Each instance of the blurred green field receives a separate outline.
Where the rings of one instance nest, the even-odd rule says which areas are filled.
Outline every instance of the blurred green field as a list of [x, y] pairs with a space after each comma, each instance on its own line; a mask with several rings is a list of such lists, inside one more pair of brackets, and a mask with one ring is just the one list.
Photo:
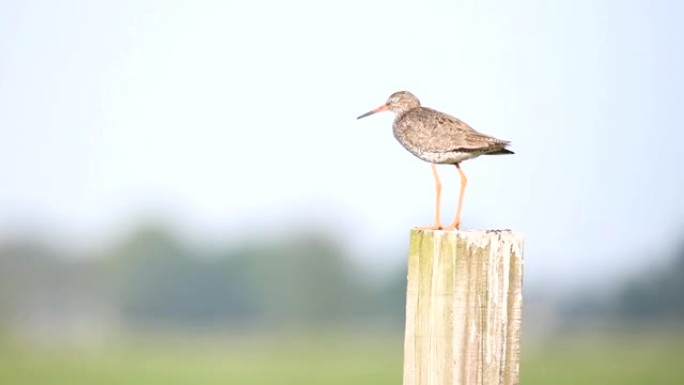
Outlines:
[[[367, 338], [362, 336], [310, 337], [295, 339], [244, 339], [217, 338], [213, 341], [168, 341], [126, 343], [105, 348], [35, 349], [7, 343], [0, 351], [0, 385], [120, 384], [187, 384], [314, 385], [326, 384], [335, 385], [401, 385], [402, 344], [400, 339]], [[526, 385], [543, 384], [684, 384], [684, 338], [647, 338], [641, 335], [631, 335], [624, 338], [578, 338], [548, 343], [526, 343], [523, 347], [523, 360], [521, 368], [521, 383]]]

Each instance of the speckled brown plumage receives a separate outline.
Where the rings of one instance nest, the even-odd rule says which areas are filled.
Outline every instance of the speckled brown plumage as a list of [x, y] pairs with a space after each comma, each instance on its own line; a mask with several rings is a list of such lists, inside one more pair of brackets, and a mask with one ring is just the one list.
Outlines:
[[[483, 155], [513, 154], [507, 147], [511, 142], [492, 137], [478, 132], [464, 122], [455, 117], [433, 109], [421, 106], [418, 98], [408, 91], [399, 91], [391, 95], [385, 104], [358, 117], [359, 119], [381, 111], [390, 110], [396, 114], [393, 126], [393, 133], [396, 139], [410, 152], [419, 158], [432, 164], [432, 169], [436, 184], [437, 196], [436, 220], [434, 225], [426, 228], [435, 229], [448, 229], [459, 228], [463, 196], [467, 180], [460, 167], [461, 162]], [[456, 217], [451, 226], [442, 227], [439, 216], [441, 184], [434, 164], [454, 164], [457, 168], [461, 177], [461, 190]]]

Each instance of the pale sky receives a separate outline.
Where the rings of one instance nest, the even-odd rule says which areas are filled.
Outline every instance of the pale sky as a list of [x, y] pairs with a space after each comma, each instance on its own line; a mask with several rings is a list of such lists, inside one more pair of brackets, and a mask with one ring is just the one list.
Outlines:
[[[0, 9], [0, 229], [6, 238], [19, 226], [38, 229], [75, 242], [96, 242], [123, 231], [147, 210], [162, 213], [198, 239], [235, 240], [293, 226], [326, 226], [371, 264], [401, 265], [409, 228], [433, 222], [434, 186], [429, 165], [408, 154], [391, 135], [392, 114], [380, 114], [358, 121], [354, 117], [381, 104], [396, 90], [410, 90], [426, 105], [459, 117], [481, 132], [512, 141], [515, 156], [479, 158], [462, 164], [469, 179], [464, 205], [463, 228], [510, 228], [526, 234], [526, 282], [556, 284], [598, 281], [651, 262], [637, 258], [669, 248], [684, 230], [684, 140], [681, 107], [684, 96], [683, 4], [670, 1], [385, 1], [367, 2], [293, 1], [103, 1], [3, 1]], [[453, 219], [459, 180], [454, 166], [441, 166], [444, 222]]]

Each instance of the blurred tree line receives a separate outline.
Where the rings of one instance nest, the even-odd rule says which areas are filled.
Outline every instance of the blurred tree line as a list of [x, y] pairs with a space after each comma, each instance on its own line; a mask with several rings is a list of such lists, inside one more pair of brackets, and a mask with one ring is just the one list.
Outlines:
[[670, 262], [653, 270], [637, 274], [629, 279], [618, 293], [616, 300], [616, 312], [623, 317], [640, 319], [656, 319], [675, 322], [684, 320], [684, 242], [680, 243]]
[[[11, 239], [0, 244], [0, 330], [39, 336], [105, 334], [112, 331], [143, 329], [199, 330], [283, 330], [320, 328], [401, 330], [403, 324], [406, 271], [402, 269], [388, 276], [370, 275], [354, 264], [331, 235], [320, 232], [301, 232], [291, 237], [229, 244], [223, 246], [191, 245], [160, 224], [142, 227], [114, 246], [93, 255], [85, 255], [31, 238]], [[592, 293], [580, 295], [561, 311], [565, 323], [588, 318], [641, 322], [666, 321], [684, 325], [684, 242], [669, 263], [654, 271], [640, 272], [622, 284], [609, 297], [599, 298]]]
[[139, 229], [117, 245], [97, 255], [74, 255], [73, 251], [59, 249], [35, 239], [11, 240], [0, 245], [0, 324], [15, 330], [47, 334], [72, 330], [103, 330], [135, 328], [262, 330], [328, 328], [401, 328], [403, 323], [405, 272], [400, 271], [390, 277], [369, 276], [360, 271], [335, 243], [332, 237], [322, 233], [303, 233], [287, 239], [264, 242], [247, 242], [220, 247], [192, 246], [162, 226], [151, 225]]
[[[567, 305], [562, 307], [561, 314], [566, 326], [575, 327], [586, 322], [602, 322], [613, 325], [622, 324], [639, 326], [644, 324], [664, 326], [673, 326], [678, 329], [684, 327], [684, 241], [679, 240], [671, 252], [665, 263], [636, 271], [617, 285], [614, 289], [601, 292], [590, 290], [581, 291], [568, 301]], [[644, 252], [644, 260], [653, 259], [651, 254]]]

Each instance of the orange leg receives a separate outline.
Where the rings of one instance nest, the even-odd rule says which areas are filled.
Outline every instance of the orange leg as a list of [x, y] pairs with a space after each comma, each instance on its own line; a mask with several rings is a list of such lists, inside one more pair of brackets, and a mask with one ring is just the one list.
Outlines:
[[431, 226], [424, 226], [418, 227], [418, 229], [431, 230], [437, 230], [442, 229], [440, 218], [440, 213], [441, 191], [441, 187], [442, 187], [436, 167], [434, 163], [431, 166], [433, 174], [435, 180], [436, 192], [436, 203], [435, 224]]
[[455, 219], [453, 223], [444, 229], [450, 230], [453, 229], [459, 229], [461, 222], [461, 213], [464, 194], [467, 183], [467, 179], [461, 168], [459, 164], [455, 164], [460, 175], [460, 181], [461, 185], [458, 203], [456, 215]]

